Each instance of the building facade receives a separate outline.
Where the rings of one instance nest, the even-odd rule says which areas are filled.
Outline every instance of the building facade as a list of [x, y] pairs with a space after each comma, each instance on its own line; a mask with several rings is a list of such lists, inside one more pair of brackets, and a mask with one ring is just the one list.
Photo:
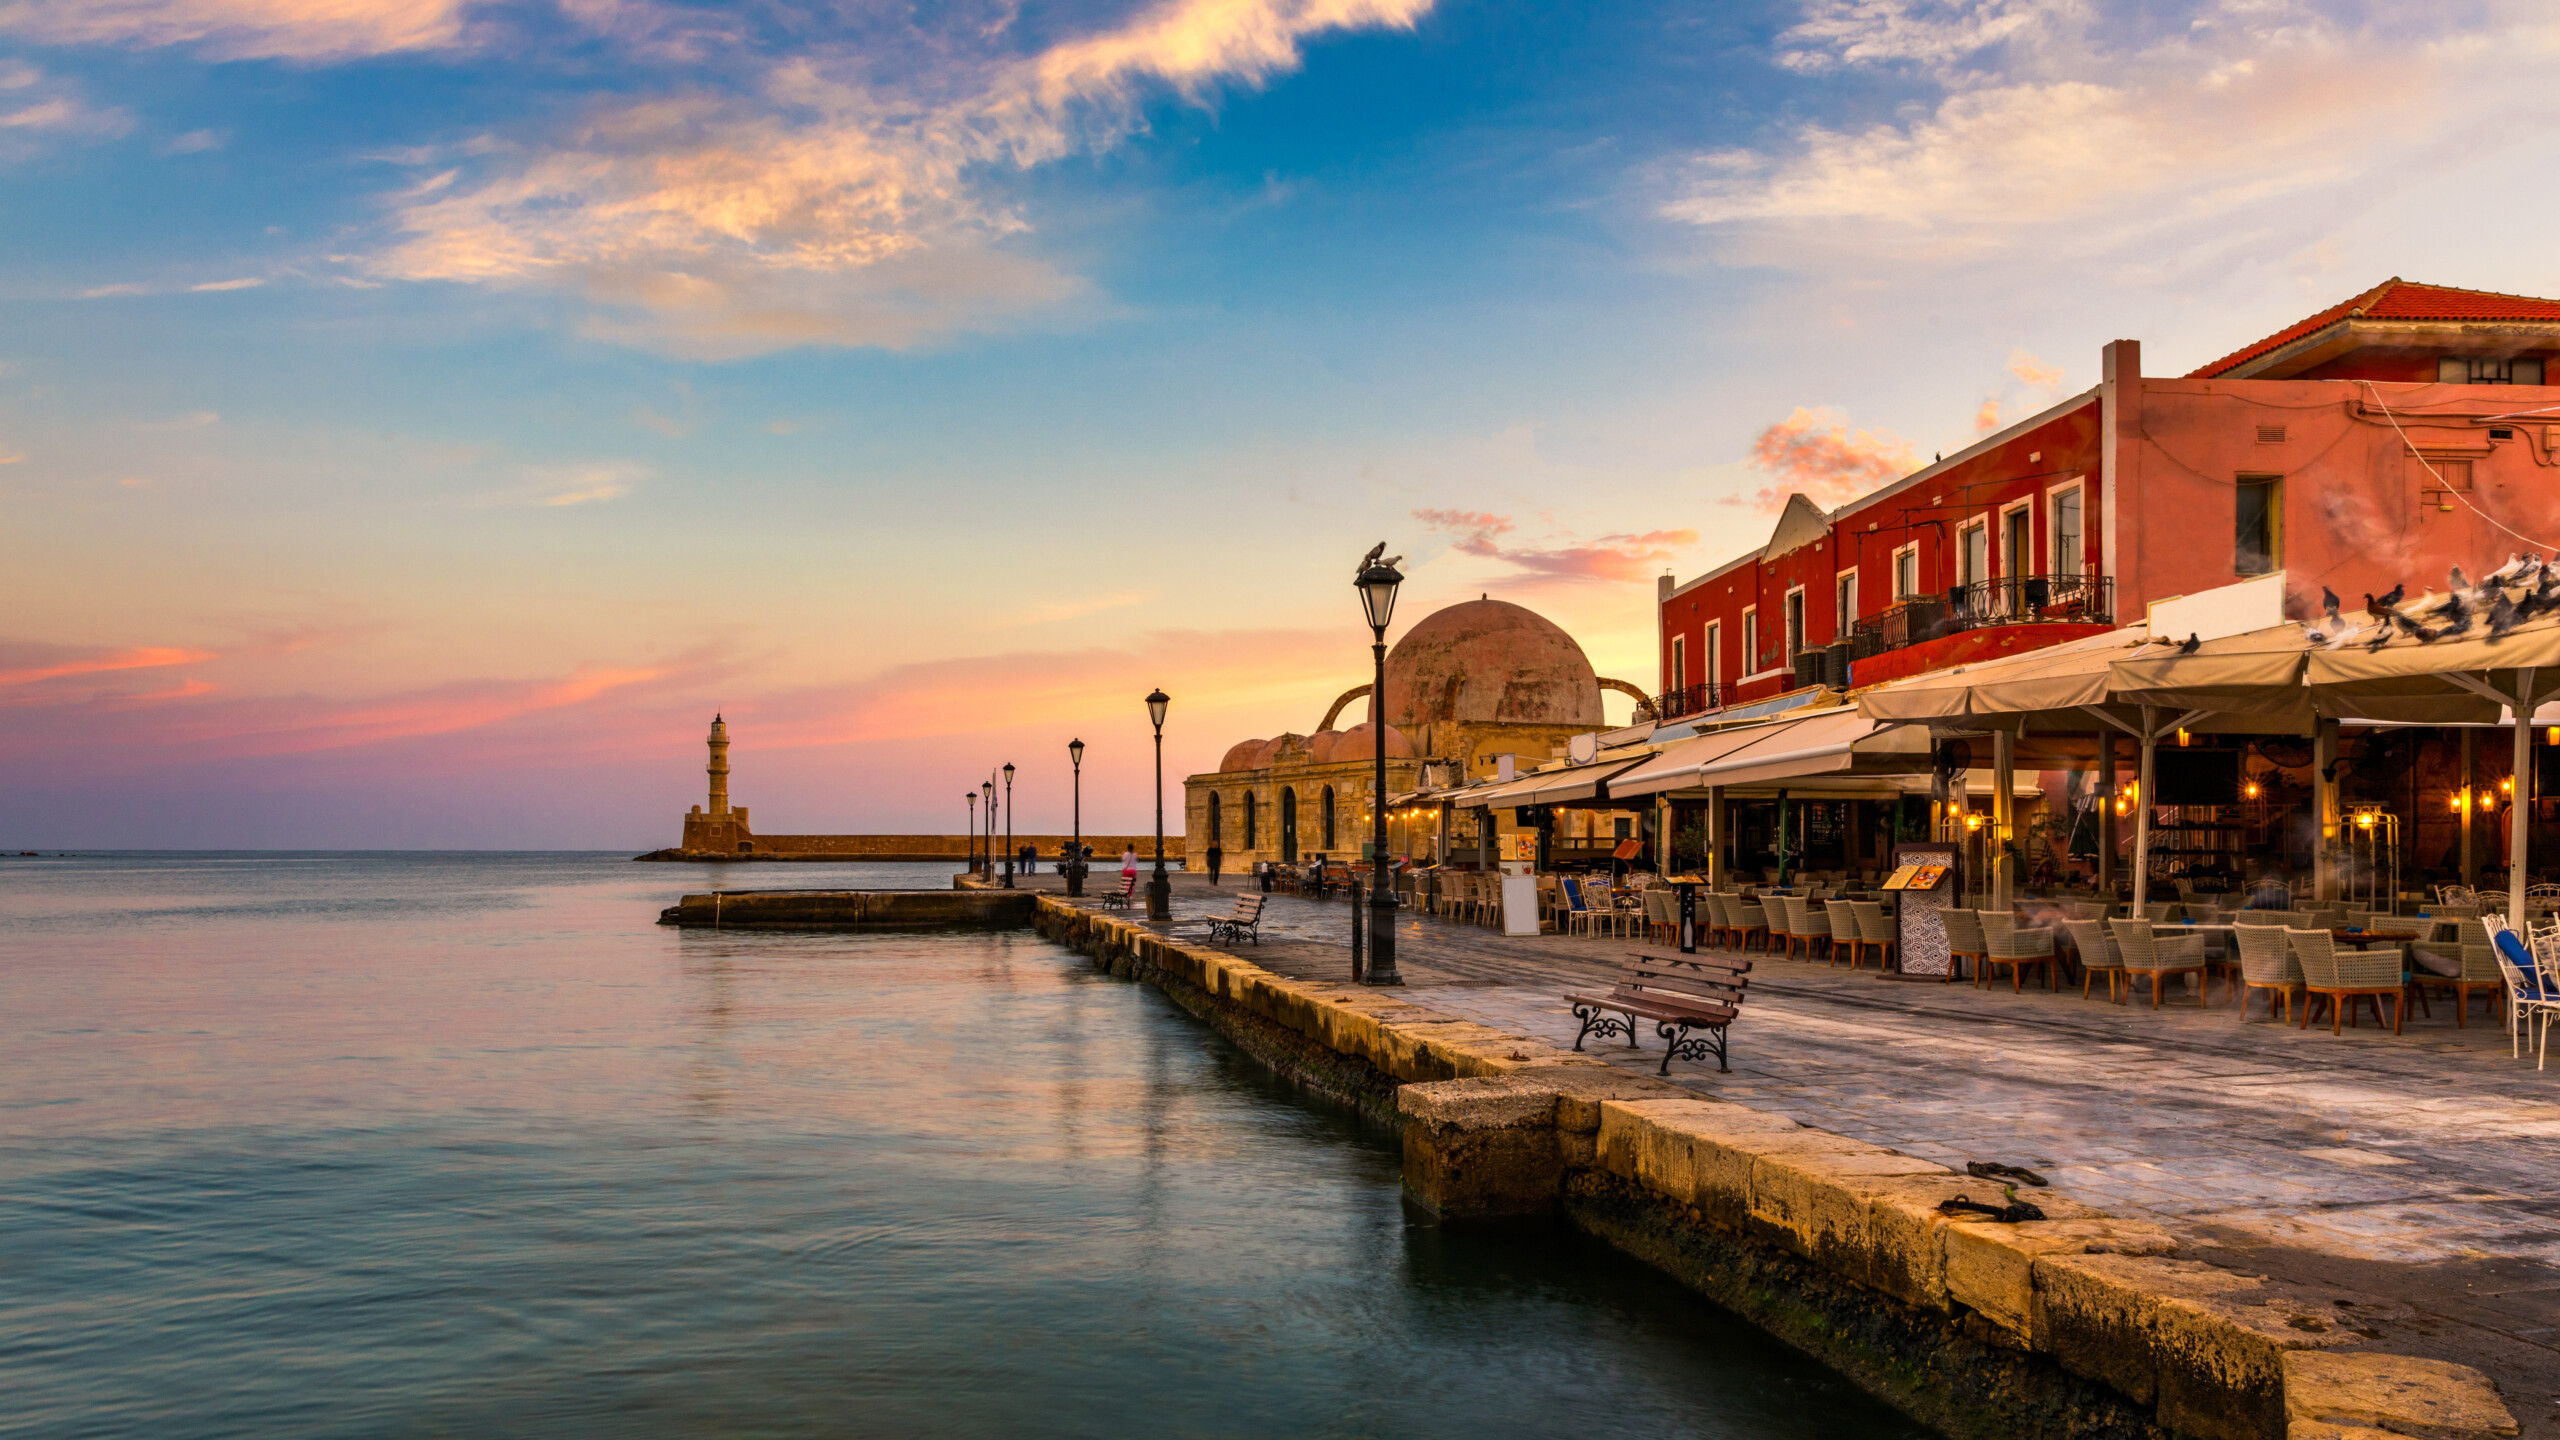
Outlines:
[[2319, 616], [2325, 589], [2354, 611], [2368, 594], [2443, 588], [2452, 566], [2490, 567], [2560, 531], [2560, 386], [2560, 302], [2390, 281], [2178, 378], [2145, 376], [2139, 341], [2105, 345], [2098, 385], [1831, 512], [1792, 496], [1765, 546], [1684, 583], [1665, 576], [1658, 589], [1660, 714], [1671, 721], [1823, 687], [1852, 688], [2087, 634], [2144, 617], [2150, 603], [2282, 571], [2290, 616]]

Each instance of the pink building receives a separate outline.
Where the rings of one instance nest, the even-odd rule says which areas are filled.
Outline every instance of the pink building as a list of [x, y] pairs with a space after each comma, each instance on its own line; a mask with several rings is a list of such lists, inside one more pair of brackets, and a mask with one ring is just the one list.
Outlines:
[[2280, 570], [2292, 615], [2318, 615], [2325, 586], [2355, 610], [2367, 593], [2442, 588], [2453, 565], [2478, 574], [2517, 552], [2560, 554], [2560, 384], [2546, 385], [2546, 368], [2560, 360], [2560, 302], [2409, 283], [2394, 279], [2176, 379], [2144, 376], [2139, 341], [2105, 345], [2099, 385], [1827, 514], [1801, 495], [1791, 497], [1767, 545], [1687, 582], [1660, 581], [1662, 717], [1666, 720], [1880, 681], [2063, 640], [2144, 617], [2149, 603]]

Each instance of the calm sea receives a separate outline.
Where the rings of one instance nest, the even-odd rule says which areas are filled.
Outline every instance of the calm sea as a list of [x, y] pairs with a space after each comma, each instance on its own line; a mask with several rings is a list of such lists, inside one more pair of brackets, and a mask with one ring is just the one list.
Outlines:
[[[1444, 1232], [1400, 1204], [1395, 1146], [1373, 1126], [1284, 1087], [1161, 997], [1029, 935], [875, 938], [679, 933], [650, 922], [705, 872], [602, 855], [128, 854], [0, 861], [0, 1435], [1062, 1436], [1896, 1436], [1914, 1430], [1837, 1379], [1632, 1262], [1560, 1231]], [[947, 884], [947, 865], [717, 871], [726, 886]]]

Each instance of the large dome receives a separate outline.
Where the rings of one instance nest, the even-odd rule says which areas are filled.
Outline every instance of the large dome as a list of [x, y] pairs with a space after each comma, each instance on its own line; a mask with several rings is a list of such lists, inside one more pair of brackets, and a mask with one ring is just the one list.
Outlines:
[[1392, 725], [1410, 728], [1445, 722], [1558, 724], [1599, 728], [1604, 724], [1596, 673], [1581, 648], [1564, 630], [1530, 610], [1511, 603], [1481, 599], [1444, 608], [1423, 619], [1391, 649], [1386, 664], [1385, 711]]

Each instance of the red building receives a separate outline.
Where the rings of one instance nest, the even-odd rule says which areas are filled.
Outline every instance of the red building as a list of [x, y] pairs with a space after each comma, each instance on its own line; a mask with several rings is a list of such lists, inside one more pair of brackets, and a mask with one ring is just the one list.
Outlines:
[[1694, 579], [1660, 581], [1662, 717], [1666, 720], [1774, 701], [1819, 686], [1855, 688], [1980, 657], [2053, 643], [2142, 618], [2153, 602], [2282, 571], [2289, 615], [2318, 615], [2324, 586], [2358, 609], [2365, 593], [2440, 588], [2455, 564], [2479, 572], [2518, 552], [2560, 552], [2560, 385], [2544, 384], [2560, 353], [2560, 302], [2401, 282], [2396, 278], [2176, 379], [2144, 376], [2139, 341], [2105, 345], [2100, 384], [1832, 512], [1792, 495], [1766, 545]]

